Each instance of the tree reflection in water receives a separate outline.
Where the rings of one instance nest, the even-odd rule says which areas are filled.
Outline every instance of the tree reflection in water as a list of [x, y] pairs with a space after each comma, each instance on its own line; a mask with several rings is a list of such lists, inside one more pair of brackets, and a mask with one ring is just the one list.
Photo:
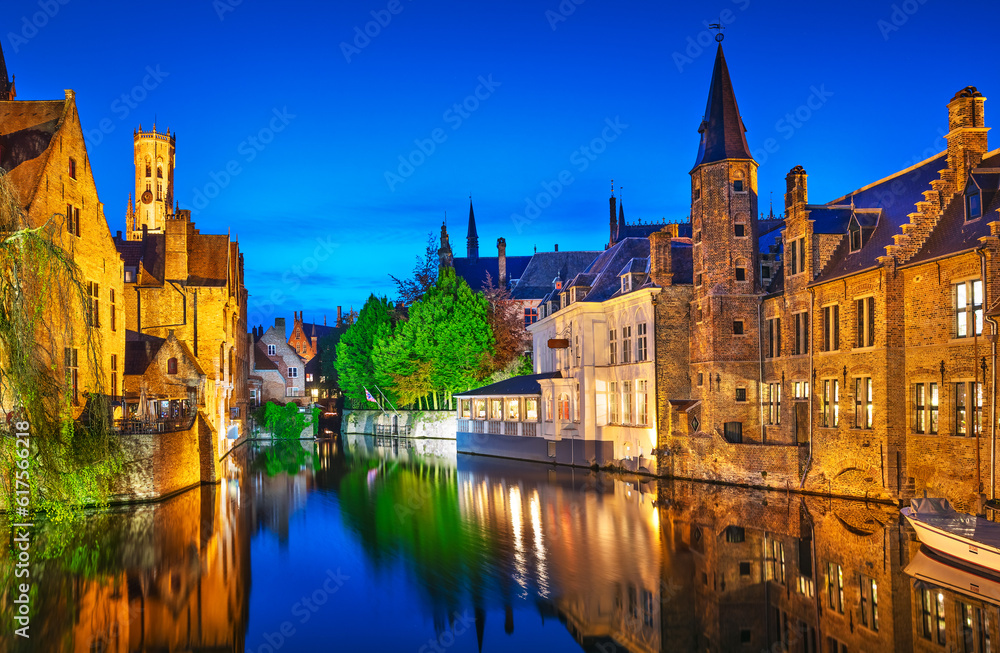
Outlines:
[[[32, 641], [16, 641], [7, 628], [0, 629], [1, 650], [30, 651], [261, 650], [265, 634], [277, 632], [299, 597], [310, 594], [327, 569], [342, 569], [349, 580], [329, 600], [322, 617], [299, 623], [281, 651], [320, 650], [333, 638], [346, 650], [416, 650], [429, 643], [455, 642], [452, 650], [723, 651], [740, 650], [839, 651], [928, 650], [938, 646], [986, 651], [1000, 641], [1000, 581], [956, 575], [950, 567], [917, 556], [919, 546], [892, 506], [676, 481], [672, 482], [485, 458], [426, 456], [404, 448], [354, 447], [345, 452], [339, 440], [318, 443], [293, 441], [240, 450], [227, 464], [232, 480], [192, 490], [158, 504], [112, 509], [70, 527], [40, 526], [32, 546]], [[0, 552], [0, 578], [9, 589], [16, 581], [9, 547]], [[0, 619], [13, 624], [10, 594], [0, 605]]]

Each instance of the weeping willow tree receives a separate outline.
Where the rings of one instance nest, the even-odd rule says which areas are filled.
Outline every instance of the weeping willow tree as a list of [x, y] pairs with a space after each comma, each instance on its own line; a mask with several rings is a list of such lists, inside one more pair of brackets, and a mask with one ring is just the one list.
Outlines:
[[[16, 187], [6, 173], [0, 170], [0, 406], [6, 419], [0, 422], [3, 445], [0, 457], [0, 503], [12, 508], [19, 486], [14, 480], [17, 457], [14, 426], [19, 420], [30, 424], [30, 461], [29, 465], [30, 505], [33, 512], [44, 511], [54, 522], [70, 520], [79, 506], [107, 504], [114, 478], [121, 472], [123, 457], [117, 435], [111, 429], [111, 408], [105, 393], [100, 335], [85, 317], [90, 295], [77, 265], [60, 243], [65, 216], [56, 213], [40, 226], [31, 226]], [[91, 385], [80, 388], [84, 409], [77, 417], [73, 387], [67, 368], [79, 366]]]

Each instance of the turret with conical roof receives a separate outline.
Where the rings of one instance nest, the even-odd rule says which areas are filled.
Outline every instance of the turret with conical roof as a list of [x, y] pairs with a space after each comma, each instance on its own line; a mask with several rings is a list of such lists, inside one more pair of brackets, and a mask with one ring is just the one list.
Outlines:
[[740, 114], [721, 43], [718, 47], [705, 113], [698, 131], [702, 134], [695, 166], [727, 159], [752, 159], [745, 135], [746, 130]]

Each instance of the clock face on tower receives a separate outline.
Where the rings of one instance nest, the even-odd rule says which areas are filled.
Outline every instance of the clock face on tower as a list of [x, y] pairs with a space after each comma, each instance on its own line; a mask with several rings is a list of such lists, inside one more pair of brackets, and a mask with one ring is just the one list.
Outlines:
[[153, 197], [152, 192], [148, 190], [143, 193], [141, 197], [141, 201], [145, 204], [151, 204]]

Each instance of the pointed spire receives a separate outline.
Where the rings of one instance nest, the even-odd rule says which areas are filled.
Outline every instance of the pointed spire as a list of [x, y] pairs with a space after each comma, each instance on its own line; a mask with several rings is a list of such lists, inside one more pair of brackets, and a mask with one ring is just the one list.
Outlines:
[[470, 204], [468, 228], [467, 239], [467, 257], [471, 259], [479, 259], [478, 237], [471, 195], [470, 196]]
[[718, 47], [704, 118], [698, 130], [701, 135], [699, 150], [694, 167], [704, 164], [729, 159], [752, 159], [745, 135], [746, 130], [740, 115], [721, 43]]
[[2, 46], [0, 46], [0, 101], [9, 101], [14, 99], [16, 95], [13, 84], [9, 76], [3, 53]]
[[623, 201], [621, 197], [619, 197], [619, 205], [618, 226], [618, 230], [619, 238], [621, 238], [621, 234], [624, 232], [626, 225], [623, 206]]

